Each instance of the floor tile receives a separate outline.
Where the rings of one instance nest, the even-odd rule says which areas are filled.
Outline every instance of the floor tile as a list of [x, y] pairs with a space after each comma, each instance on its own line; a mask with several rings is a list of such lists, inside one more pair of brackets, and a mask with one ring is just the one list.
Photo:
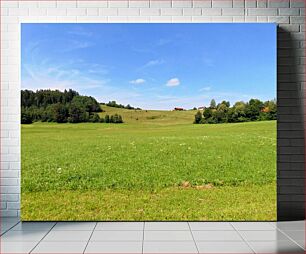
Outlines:
[[142, 231], [144, 226], [144, 222], [99, 222], [96, 227], [95, 230], [118, 230], [116, 231], [123, 230], [127, 230], [131, 231], [134, 230], [138, 230]]
[[50, 222], [20, 222], [14, 227], [10, 230], [17, 231], [49, 231], [55, 224], [56, 223]]
[[166, 231], [173, 230], [190, 230], [189, 226], [187, 222], [145, 222], [145, 226], [144, 229], [147, 230], [168, 230]]
[[4, 242], [31, 242], [40, 241], [47, 233], [48, 232], [32, 231], [8, 231], [8, 232], [1, 236], [1, 241]]
[[243, 240], [236, 231], [192, 231], [193, 236], [196, 242], [197, 241], [243, 241]]
[[276, 221], [275, 226], [278, 228], [282, 230], [304, 230], [305, 232], [305, 221], [293, 221], [287, 222], [287, 221], [285, 222], [277, 222]]
[[143, 231], [94, 231], [90, 240], [91, 241], [98, 241], [96, 242], [103, 241], [142, 241], [143, 239]]
[[191, 230], [210, 230], [229, 231], [233, 231], [235, 230], [231, 224], [227, 222], [189, 222], [189, 223]]
[[[48, 241], [61, 242], [65, 241], [69, 242], [88, 241], [92, 232], [93, 231], [53, 231], [53, 230], [49, 232], [43, 240], [44, 241]], [[14, 231], [17, 232], [19, 231]]]
[[262, 230], [275, 230], [275, 227], [268, 222], [233, 222], [231, 223], [236, 230]]
[[86, 249], [85, 253], [136, 253], [142, 253], [142, 242], [89, 242], [89, 243]]
[[96, 224], [96, 222], [58, 222], [54, 227], [52, 230], [59, 231], [68, 231], [79, 230], [83, 230], [88, 231], [93, 230]]
[[190, 231], [168, 231], [162, 230], [164, 231], [145, 231], [144, 234], [144, 240], [147, 241], [167, 241], [171, 242], [172, 241], [193, 241], [193, 239]]
[[191, 241], [179, 242], [174, 241], [176, 242], [144, 242], [143, 251], [143, 253], [170, 253], [177, 253], [175, 254], [182, 253], [186, 253], [190, 254], [194, 253], [198, 253], [196, 247], [195, 243]]
[[256, 253], [284, 253], [289, 254], [300, 253], [304, 253], [304, 250], [292, 242], [290, 241], [269, 241], [261, 242], [257, 241], [259, 242], [249, 242], [250, 246], [253, 248]]
[[247, 241], [276, 241], [289, 240], [287, 236], [284, 235], [284, 234], [277, 230], [272, 230], [274, 231], [239, 231], [239, 232], [243, 238]]
[[84, 250], [86, 246], [87, 242], [40, 242], [36, 248], [34, 249], [32, 253], [78, 253], [83, 253]]
[[244, 242], [197, 242], [197, 246], [199, 250], [200, 253], [253, 253], [252, 249]]
[[28, 253], [36, 246], [37, 242], [1, 242], [1, 249], [0, 253]]

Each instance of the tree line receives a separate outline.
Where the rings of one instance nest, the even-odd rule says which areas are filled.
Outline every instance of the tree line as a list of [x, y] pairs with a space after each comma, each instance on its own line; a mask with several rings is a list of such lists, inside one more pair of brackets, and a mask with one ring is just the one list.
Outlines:
[[216, 100], [212, 99], [209, 107], [204, 107], [203, 112], [199, 111], [195, 114], [194, 124], [209, 124], [228, 123], [232, 123], [253, 121], [276, 120], [277, 116], [277, 105], [276, 100], [271, 100], [263, 102], [257, 99], [251, 99], [247, 102], [239, 101], [235, 103], [231, 108], [230, 102], [226, 101], [216, 104]]
[[101, 103], [104, 105], [111, 107], [119, 108], [130, 109], [141, 110], [141, 108], [140, 108], [136, 107], [138, 108], [133, 107], [129, 104], [126, 105], [126, 106], [122, 104], [119, 104], [115, 101], [110, 101], [107, 103]]
[[21, 90], [21, 124], [29, 124], [36, 121], [64, 123], [96, 122], [117, 123], [122, 123], [123, 121], [122, 117], [117, 114], [111, 116], [107, 115], [102, 119], [97, 113], [102, 111], [101, 107], [94, 97], [80, 95], [79, 93], [71, 89], [62, 91], [46, 89], [48, 90], [37, 90], [36, 92], [29, 90]]

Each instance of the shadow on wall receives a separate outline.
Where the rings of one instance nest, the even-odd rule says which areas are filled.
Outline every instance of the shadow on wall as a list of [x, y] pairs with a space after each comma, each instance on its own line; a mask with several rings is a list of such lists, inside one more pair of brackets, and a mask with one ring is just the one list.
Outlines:
[[304, 66], [300, 65], [299, 52], [299, 44], [303, 40], [294, 40], [291, 33], [282, 28], [278, 27], [277, 34], [278, 39], [277, 54], [277, 99], [278, 107], [277, 142], [277, 208], [278, 220], [301, 220], [305, 219], [305, 155], [304, 115], [304, 89], [305, 75], [301, 70]]

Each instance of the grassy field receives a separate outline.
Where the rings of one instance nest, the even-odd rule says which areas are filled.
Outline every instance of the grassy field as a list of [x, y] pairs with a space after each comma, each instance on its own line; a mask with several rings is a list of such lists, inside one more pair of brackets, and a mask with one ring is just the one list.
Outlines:
[[140, 111], [112, 108], [104, 106], [101, 115], [118, 113], [123, 116], [124, 124], [110, 124], [92, 123], [72, 124], [38, 123], [22, 126], [22, 220], [28, 220], [242, 220], [276, 220], [276, 121], [210, 125], [196, 125], [192, 124], [195, 111]]

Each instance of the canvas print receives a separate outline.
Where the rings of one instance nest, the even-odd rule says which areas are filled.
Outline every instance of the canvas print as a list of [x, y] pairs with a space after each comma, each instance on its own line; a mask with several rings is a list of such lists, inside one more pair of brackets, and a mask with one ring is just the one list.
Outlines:
[[276, 89], [276, 24], [48, 24], [21, 24], [21, 171], [22, 201], [21, 214], [22, 220], [130, 221], [221, 221], [276, 220], [276, 124], [277, 112]]

